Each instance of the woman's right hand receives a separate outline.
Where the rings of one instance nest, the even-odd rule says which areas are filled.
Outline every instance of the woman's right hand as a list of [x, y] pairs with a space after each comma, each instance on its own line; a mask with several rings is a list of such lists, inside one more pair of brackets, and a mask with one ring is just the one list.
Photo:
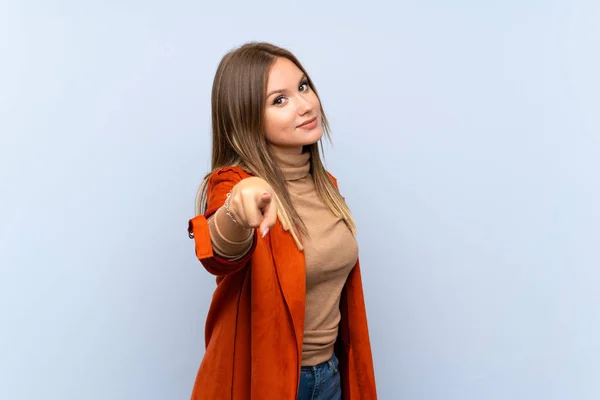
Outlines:
[[263, 238], [275, 224], [277, 219], [278, 202], [274, 192], [270, 185], [263, 179], [256, 177], [251, 177], [242, 180], [233, 187], [228, 202], [229, 211], [237, 224], [244, 228], [259, 228]]

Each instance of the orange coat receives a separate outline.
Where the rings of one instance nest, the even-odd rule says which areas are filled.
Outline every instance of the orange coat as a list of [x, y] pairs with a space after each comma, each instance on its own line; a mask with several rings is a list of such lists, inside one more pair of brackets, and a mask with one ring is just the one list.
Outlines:
[[[213, 254], [206, 219], [224, 204], [227, 194], [236, 183], [252, 175], [237, 167], [228, 167], [215, 172], [210, 178], [207, 189], [208, 206], [206, 214], [197, 216], [189, 221], [189, 235], [194, 238], [196, 254], [208, 272], [217, 276], [217, 284], [206, 322], [205, 333], [206, 352], [199, 368], [192, 395], [192, 400], [296, 400], [301, 365], [305, 308], [305, 264], [304, 253], [299, 251], [291, 235], [278, 222], [263, 239], [255, 233], [253, 248], [245, 258], [236, 262], [230, 262]], [[344, 400], [372, 400], [377, 398], [359, 261], [349, 275], [341, 296], [341, 319], [335, 351], [339, 359]]]

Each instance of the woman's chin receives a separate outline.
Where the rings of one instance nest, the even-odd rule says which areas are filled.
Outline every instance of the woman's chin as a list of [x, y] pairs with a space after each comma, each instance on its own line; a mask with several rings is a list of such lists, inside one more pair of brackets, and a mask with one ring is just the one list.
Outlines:
[[323, 129], [320, 125], [314, 129], [308, 132], [306, 132], [306, 136], [305, 136], [303, 141], [303, 145], [311, 145], [320, 141], [323, 135]]

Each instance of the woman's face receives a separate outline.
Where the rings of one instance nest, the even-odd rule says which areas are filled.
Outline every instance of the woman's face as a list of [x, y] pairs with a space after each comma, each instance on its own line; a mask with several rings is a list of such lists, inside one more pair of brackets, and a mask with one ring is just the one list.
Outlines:
[[269, 72], [267, 84], [267, 92], [265, 112], [265, 133], [267, 141], [273, 146], [288, 152], [301, 152], [304, 145], [309, 145], [317, 142], [321, 139], [323, 132], [319, 99], [310, 86], [303, 72], [292, 62], [286, 58], [277, 58]]

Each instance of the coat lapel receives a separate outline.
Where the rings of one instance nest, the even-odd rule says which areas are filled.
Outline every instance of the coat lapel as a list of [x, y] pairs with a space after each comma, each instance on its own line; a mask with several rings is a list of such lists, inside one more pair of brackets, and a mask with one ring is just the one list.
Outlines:
[[271, 247], [273, 256], [274, 264], [282, 293], [289, 313], [290, 322], [293, 327], [299, 359], [298, 366], [301, 360], [304, 329], [306, 290], [306, 283], [305, 260], [304, 253], [298, 249], [291, 234], [283, 229], [278, 220], [276, 224], [272, 229], [270, 233]]

